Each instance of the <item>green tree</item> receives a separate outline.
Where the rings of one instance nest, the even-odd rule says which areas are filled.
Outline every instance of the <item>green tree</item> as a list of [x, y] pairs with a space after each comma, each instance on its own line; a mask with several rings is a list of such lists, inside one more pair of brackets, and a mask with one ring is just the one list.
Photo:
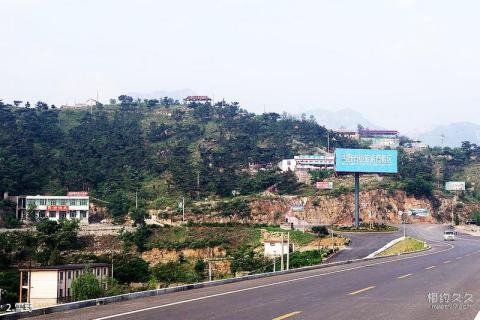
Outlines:
[[36, 208], [37, 208], [35, 204], [30, 203], [27, 207], [27, 216], [29, 220], [33, 223], [35, 223], [37, 221], [36, 212]]
[[73, 280], [71, 287], [72, 291], [72, 296], [75, 301], [85, 300], [98, 298], [102, 296], [103, 290], [102, 290], [100, 282], [93, 273], [89, 270], [85, 270], [85, 272], [77, 278]]
[[133, 208], [130, 212], [130, 218], [133, 220], [134, 226], [140, 226], [145, 224], [145, 219], [147, 215], [147, 213], [145, 209], [143, 208]]
[[114, 276], [120, 283], [145, 282], [147, 282], [150, 278], [149, 266], [147, 262], [139, 257], [133, 256], [125, 256], [120, 259], [115, 261]]

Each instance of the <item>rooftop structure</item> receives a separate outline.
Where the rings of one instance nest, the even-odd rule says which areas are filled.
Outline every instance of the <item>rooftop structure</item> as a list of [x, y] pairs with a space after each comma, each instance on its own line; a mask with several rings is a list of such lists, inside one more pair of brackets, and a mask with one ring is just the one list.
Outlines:
[[70, 109], [76, 109], [80, 108], [91, 107], [95, 106], [99, 103], [97, 100], [93, 99], [89, 99], [82, 103], [76, 103], [72, 105], [62, 105], [61, 108]]
[[184, 98], [184, 103], [200, 102], [201, 103], [211, 102], [212, 99], [207, 96], [186, 96], [188, 97]]

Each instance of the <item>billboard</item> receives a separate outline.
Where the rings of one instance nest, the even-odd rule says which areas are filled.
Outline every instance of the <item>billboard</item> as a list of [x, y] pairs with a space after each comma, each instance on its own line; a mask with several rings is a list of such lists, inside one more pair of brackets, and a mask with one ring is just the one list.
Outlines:
[[316, 188], [319, 189], [333, 189], [333, 182], [325, 181], [318, 181], [320, 182], [316, 182]]
[[343, 173], [397, 173], [398, 171], [397, 165], [398, 153], [396, 150], [386, 150], [364, 149], [342, 149], [340, 148], [335, 150], [335, 168], [336, 172]]
[[446, 182], [445, 186], [445, 190], [450, 191], [464, 191], [465, 189], [465, 182], [453, 181], [448, 181], [450, 182]]

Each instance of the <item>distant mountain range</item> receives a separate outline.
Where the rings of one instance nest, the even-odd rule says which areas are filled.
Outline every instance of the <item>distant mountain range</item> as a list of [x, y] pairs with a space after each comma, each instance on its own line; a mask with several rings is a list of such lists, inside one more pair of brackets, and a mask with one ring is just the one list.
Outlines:
[[317, 109], [306, 112], [307, 115], [313, 115], [318, 123], [330, 129], [357, 129], [359, 123], [365, 128], [374, 129], [381, 129], [381, 127], [373, 123], [368, 120], [360, 113], [356, 111], [349, 109], [343, 109], [336, 111], [330, 111], [322, 109]]
[[133, 92], [127, 93], [127, 95], [131, 96], [136, 99], [136, 98], [145, 99], [160, 99], [164, 97], [167, 97], [175, 99], [181, 101], [187, 96], [196, 95], [196, 94], [193, 90], [189, 89], [179, 89], [177, 90], [172, 90], [170, 91], [166, 90], [162, 90], [154, 91], [149, 93], [145, 93]]
[[459, 122], [446, 125], [438, 126], [431, 130], [418, 135], [419, 140], [426, 143], [430, 146], [444, 146], [457, 147], [461, 146], [461, 141], [469, 141], [473, 143], [480, 144], [480, 125], [468, 122]]

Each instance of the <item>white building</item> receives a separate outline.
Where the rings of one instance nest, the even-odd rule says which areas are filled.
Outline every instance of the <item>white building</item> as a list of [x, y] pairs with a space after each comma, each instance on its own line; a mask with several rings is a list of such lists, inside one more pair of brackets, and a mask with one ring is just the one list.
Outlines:
[[332, 169], [334, 168], [335, 158], [333, 154], [323, 154], [325, 155], [317, 154], [311, 155], [302, 155], [294, 156], [294, 159], [285, 159], [279, 162], [278, 165], [279, 169], [283, 172], [290, 171], [294, 172], [297, 171], [307, 171], [311, 170]]
[[89, 99], [82, 103], [76, 103], [72, 105], [62, 105], [61, 108], [68, 109], [80, 109], [88, 107], [93, 107], [100, 103], [97, 100], [93, 99]]
[[37, 308], [54, 305], [61, 303], [70, 302], [72, 299], [72, 293], [71, 286], [73, 281], [87, 270], [93, 273], [104, 287], [109, 274], [109, 265], [105, 263], [93, 263], [91, 264], [77, 264], [39, 267], [20, 269], [20, 290], [19, 303], [26, 302], [32, 304], [33, 308]]
[[42, 196], [38, 195], [34, 196], [21, 196], [17, 197], [17, 215], [18, 219], [24, 220], [28, 219], [27, 212], [30, 207], [34, 208], [36, 217], [37, 219], [46, 218], [51, 220], [70, 219], [76, 219], [80, 220], [80, 223], [88, 223], [89, 213], [89, 197], [87, 192], [71, 192], [65, 196]]

